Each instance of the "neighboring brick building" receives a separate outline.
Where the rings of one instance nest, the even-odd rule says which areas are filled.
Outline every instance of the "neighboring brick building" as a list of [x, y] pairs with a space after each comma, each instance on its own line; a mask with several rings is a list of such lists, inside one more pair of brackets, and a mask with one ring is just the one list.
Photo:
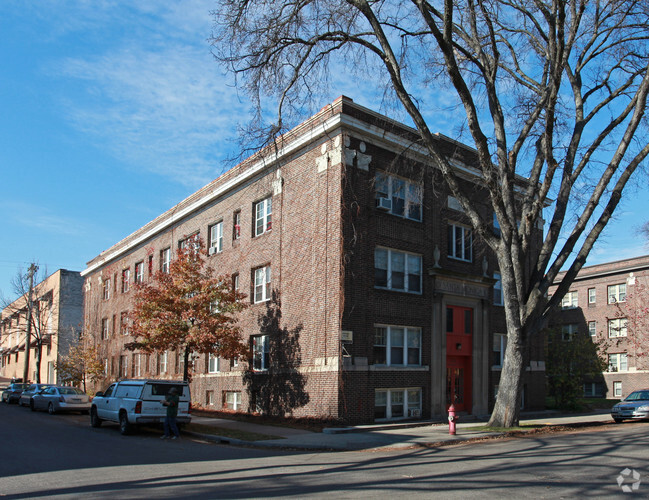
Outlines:
[[[468, 220], [446, 189], [438, 169], [421, 167], [430, 163], [413, 130], [341, 97], [286, 135], [275, 146], [259, 152], [89, 262], [86, 271], [85, 320], [105, 357], [107, 378], [155, 376], [180, 377], [182, 359], [175, 353], [148, 356], [123, 351], [124, 344], [132, 340], [121, 320], [131, 307], [133, 281], [146, 280], [157, 269], [165, 269], [184, 240], [198, 234], [209, 248], [209, 264], [226, 273], [234, 273], [237, 287], [248, 295], [251, 305], [241, 316], [240, 323], [251, 344], [251, 362], [213, 359], [203, 355], [194, 362], [193, 402], [212, 407], [338, 418], [351, 422], [441, 416], [446, 414], [447, 394], [456, 394], [459, 410], [481, 415], [490, 411], [504, 347], [504, 316], [502, 307], [493, 304], [502, 300], [494, 257], [473, 239]], [[441, 135], [437, 137], [468, 189], [474, 190], [486, 218], [493, 218], [486, 195], [479, 186], [479, 172], [471, 167], [473, 150]], [[528, 351], [526, 408], [540, 408], [544, 401], [544, 377], [541, 348], [537, 344]]]
[[[32, 298], [33, 304], [32, 338], [28, 375], [32, 382], [36, 382], [36, 336], [42, 338], [41, 383], [59, 383], [54, 365], [60, 357], [67, 354], [70, 346], [78, 342], [83, 318], [83, 279], [78, 272], [61, 269], [46, 278], [41, 282], [34, 286]], [[27, 330], [28, 298], [24, 295], [2, 310], [0, 328], [0, 345], [1, 361], [0, 376], [9, 379], [23, 377], [25, 360], [25, 341]]]
[[[568, 293], [564, 296], [561, 307], [553, 321], [554, 325], [560, 325], [565, 336], [577, 331], [588, 332], [593, 339], [601, 343], [600, 354], [608, 362], [608, 369], [597, 379], [584, 381], [584, 395], [614, 398], [623, 398], [634, 390], [649, 387], [649, 360], [647, 356], [649, 349], [649, 317], [646, 313], [649, 300], [649, 255], [585, 267], [579, 272]], [[561, 280], [563, 273], [557, 277], [557, 283]]]

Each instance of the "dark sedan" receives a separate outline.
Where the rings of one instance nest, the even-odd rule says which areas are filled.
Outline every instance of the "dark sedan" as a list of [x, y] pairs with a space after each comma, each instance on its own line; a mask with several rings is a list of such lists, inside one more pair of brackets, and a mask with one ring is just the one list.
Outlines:
[[23, 391], [28, 388], [31, 384], [21, 383], [11, 383], [9, 387], [2, 392], [2, 401], [6, 403], [16, 403], [18, 402]]
[[619, 423], [626, 419], [634, 420], [645, 419], [649, 419], [649, 389], [644, 389], [642, 390], [634, 391], [622, 401], [613, 406], [611, 414], [616, 423]]

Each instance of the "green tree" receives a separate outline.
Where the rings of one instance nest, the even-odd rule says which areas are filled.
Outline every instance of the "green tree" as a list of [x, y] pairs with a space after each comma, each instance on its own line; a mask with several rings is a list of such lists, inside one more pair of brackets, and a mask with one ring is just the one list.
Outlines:
[[[281, 134], [328, 95], [328, 83], [342, 75], [362, 83], [364, 89], [385, 95], [388, 106], [396, 103], [411, 119], [430, 158], [429, 169], [442, 172], [446, 184], [471, 221], [475, 235], [493, 251], [501, 274], [508, 341], [497, 398], [489, 424], [510, 427], [519, 421], [524, 353], [530, 337], [542, 334], [551, 313], [566, 292], [619, 204], [625, 186], [649, 153], [645, 113], [649, 89], [648, 4], [643, 0], [302, 0], [298, 2], [277, 2], [266, 0], [221, 0], [214, 14], [213, 50], [217, 59], [226, 65], [256, 105], [255, 133], [266, 132], [264, 137], [281, 141]], [[455, 106], [464, 112], [454, 137], [476, 148], [468, 167], [480, 173], [500, 229], [496, 232], [491, 214], [487, 218], [478, 211], [473, 192], [462, 186], [460, 175], [430, 129], [440, 114]], [[268, 98], [275, 101], [279, 113], [273, 123], [263, 124]], [[556, 291], [548, 301], [547, 292], [562, 269], [567, 270]], [[549, 221], [544, 239], [538, 242], [538, 229], [544, 218]]]
[[192, 352], [213, 354], [226, 359], [233, 359], [241, 356], [247, 352], [247, 346], [242, 343], [236, 315], [247, 306], [242, 300], [245, 296], [234, 289], [231, 275], [217, 275], [214, 269], [206, 264], [202, 240], [194, 239], [178, 252], [178, 256], [172, 261], [168, 272], [158, 271], [151, 282], [137, 285], [135, 291], [134, 307], [130, 315], [132, 322], [131, 332], [135, 339], [127, 348], [148, 353], [172, 350], [183, 352], [184, 360], [184, 380], [189, 380], [190, 356]]
[[58, 375], [59, 381], [63, 383], [71, 383], [76, 386], [82, 385], [84, 392], [87, 392], [87, 381], [96, 382], [104, 378], [104, 366], [99, 355], [97, 348], [86, 341], [85, 337], [81, 336], [78, 343], [70, 347], [67, 355], [60, 358], [55, 364]]
[[546, 361], [546, 373], [549, 396], [554, 398], [556, 406], [565, 409], [575, 409], [579, 398], [583, 395], [583, 383], [586, 378], [592, 378], [602, 374], [608, 365], [599, 355], [601, 343], [592, 340], [590, 336], [579, 332], [568, 335], [559, 328], [547, 330]]

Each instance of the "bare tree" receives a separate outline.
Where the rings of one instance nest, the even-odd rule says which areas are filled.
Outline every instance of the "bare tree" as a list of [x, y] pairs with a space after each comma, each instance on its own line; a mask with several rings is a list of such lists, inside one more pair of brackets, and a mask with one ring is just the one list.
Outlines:
[[[530, 337], [541, 333], [550, 313], [564, 295], [617, 207], [627, 182], [649, 154], [645, 114], [649, 89], [647, 3], [643, 0], [450, 0], [439, 1], [301, 0], [289, 3], [265, 0], [222, 0], [214, 14], [214, 56], [226, 65], [257, 104], [256, 124], [260, 128], [267, 96], [276, 100], [278, 120], [264, 129], [273, 134], [283, 132], [325, 89], [331, 70], [372, 71], [363, 81], [386, 81], [385, 94], [403, 107], [417, 128], [421, 144], [427, 148], [433, 168], [440, 170], [452, 193], [470, 219], [476, 234], [496, 253], [502, 280], [508, 339], [498, 394], [489, 425], [510, 427], [518, 422], [522, 388], [523, 352]], [[494, 231], [492, 220], [481, 217], [469, 193], [464, 191], [449, 160], [439, 149], [427, 120], [436, 110], [430, 107], [431, 95], [442, 90], [464, 111], [463, 130], [457, 137], [476, 149], [475, 166], [480, 171], [501, 231]], [[535, 227], [545, 217], [549, 223], [543, 242], [535, 245]], [[561, 269], [568, 269], [555, 294], [547, 301], [546, 293]], [[520, 189], [520, 175], [530, 180]]]
[[41, 383], [41, 365], [43, 348], [51, 342], [53, 337], [56, 333], [53, 329], [53, 306], [56, 299], [54, 290], [46, 289], [43, 285], [45, 274], [36, 274], [38, 267], [33, 264], [26, 273], [19, 269], [11, 281], [12, 290], [17, 299], [12, 301], [2, 297], [2, 303], [5, 315], [18, 314], [25, 317], [25, 321], [18, 326], [20, 332], [25, 338], [25, 358], [24, 381], [28, 378], [30, 363], [30, 349], [34, 347], [34, 355], [35, 383]]

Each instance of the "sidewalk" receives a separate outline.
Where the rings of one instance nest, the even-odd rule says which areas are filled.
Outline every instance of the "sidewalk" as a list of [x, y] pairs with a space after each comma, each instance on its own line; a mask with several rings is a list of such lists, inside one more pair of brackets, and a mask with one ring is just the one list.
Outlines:
[[[381, 448], [433, 447], [460, 441], [498, 436], [503, 433], [486, 432], [479, 428], [485, 425], [484, 421], [458, 423], [456, 436], [451, 436], [448, 432], [448, 424], [436, 422], [403, 423], [368, 425], [340, 428], [328, 428], [320, 432], [313, 432], [287, 427], [269, 426], [230, 420], [205, 417], [193, 417], [191, 423], [234, 429], [268, 435], [278, 436], [278, 439], [254, 441], [247, 441], [214, 435], [187, 433], [206, 440], [222, 443], [255, 447], [309, 450], [363, 450]], [[552, 411], [540, 412], [528, 415], [522, 415], [520, 425], [558, 425], [592, 423], [613, 423], [609, 410], [600, 410], [586, 414], [567, 415]]]

